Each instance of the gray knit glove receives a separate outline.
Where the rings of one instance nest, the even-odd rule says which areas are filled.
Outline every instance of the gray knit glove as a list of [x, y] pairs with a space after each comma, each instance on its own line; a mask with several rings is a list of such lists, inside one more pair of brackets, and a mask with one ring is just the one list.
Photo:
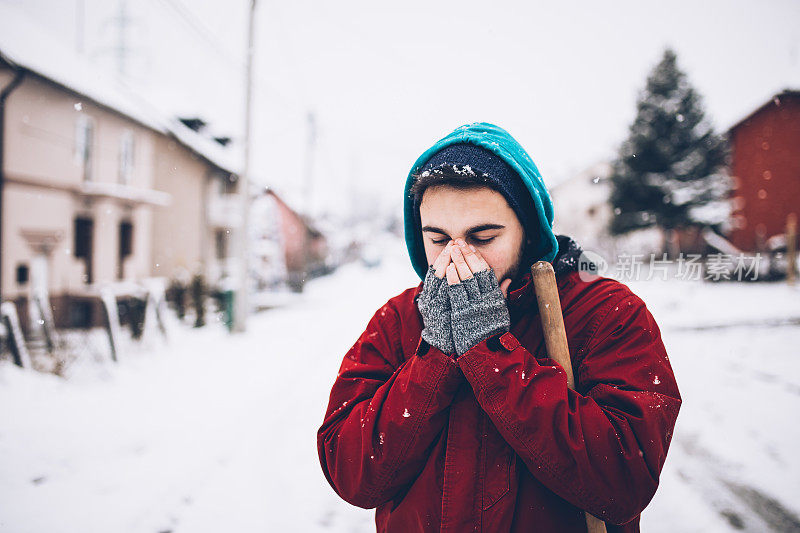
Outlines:
[[422, 316], [424, 325], [421, 336], [430, 345], [439, 348], [442, 352], [450, 354], [455, 352], [451, 329], [451, 309], [446, 278], [436, 278], [434, 267], [430, 265], [425, 277], [422, 290], [417, 301], [417, 305]]
[[493, 270], [489, 269], [474, 273], [472, 277], [453, 285], [448, 285], [452, 310], [452, 331], [455, 347], [459, 356], [483, 340], [493, 335], [509, 331], [510, 327], [510, 316], [505, 299]]

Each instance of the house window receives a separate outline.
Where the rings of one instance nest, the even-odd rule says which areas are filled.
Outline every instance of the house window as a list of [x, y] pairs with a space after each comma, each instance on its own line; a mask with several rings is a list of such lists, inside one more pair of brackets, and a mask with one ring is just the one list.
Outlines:
[[223, 229], [217, 229], [215, 232], [215, 246], [216, 258], [220, 260], [227, 258], [228, 252], [229, 230]]
[[28, 283], [29, 277], [29, 268], [27, 264], [18, 264], [16, 271], [16, 280], [18, 285], [24, 285]]
[[232, 174], [227, 174], [218, 176], [219, 190], [220, 195], [226, 195], [235, 194], [237, 191], [237, 184], [238, 180], [236, 175]]
[[132, 179], [134, 163], [134, 149], [135, 149], [133, 132], [129, 131], [125, 131], [120, 139], [119, 160], [119, 184], [128, 185], [131, 183]]
[[132, 253], [133, 224], [129, 221], [122, 221], [119, 226], [119, 242], [118, 265], [118, 279], [124, 279], [124, 265], [125, 261]]
[[92, 163], [94, 136], [94, 124], [91, 118], [85, 115], [81, 115], [78, 119], [76, 126], [75, 149], [75, 158], [76, 164], [81, 165], [83, 172], [83, 181], [92, 181]]
[[92, 263], [93, 249], [93, 219], [79, 217], [74, 220], [74, 234], [75, 238], [73, 246], [75, 257], [79, 259], [83, 259], [85, 263], [85, 272], [83, 281], [90, 285], [93, 281]]

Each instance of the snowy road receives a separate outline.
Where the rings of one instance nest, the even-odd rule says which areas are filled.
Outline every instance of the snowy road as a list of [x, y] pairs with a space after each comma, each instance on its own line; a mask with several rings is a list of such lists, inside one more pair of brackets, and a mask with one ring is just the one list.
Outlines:
[[[321, 474], [314, 440], [340, 360], [376, 309], [390, 297], [418, 282], [399, 247], [382, 266], [372, 271], [349, 265], [330, 277], [310, 283], [303, 299], [285, 308], [261, 313], [251, 320], [247, 334], [230, 338], [216, 326], [199, 330], [175, 327], [170, 345], [128, 355], [119, 365], [87, 363], [69, 380], [19, 370], [2, 360], [0, 369], [0, 531], [48, 533], [70, 532], [177, 533], [235, 531], [374, 532], [373, 512], [354, 508], [338, 499]], [[659, 323], [684, 401], [659, 490], [642, 517], [644, 532], [800, 531], [800, 456], [794, 451], [800, 435], [796, 422], [800, 402], [800, 292], [781, 285], [715, 285], [684, 281], [645, 281], [628, 283], [646, 302]]]

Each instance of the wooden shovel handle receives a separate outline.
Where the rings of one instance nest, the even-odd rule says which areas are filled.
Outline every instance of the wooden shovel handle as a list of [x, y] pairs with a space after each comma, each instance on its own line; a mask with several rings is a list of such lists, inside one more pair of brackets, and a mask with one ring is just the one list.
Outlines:
[[[545, 261], [538, 261], [532, 265], [531, 271], [539, 309], [548, 356], [559, 364], [565, 371], [567, 375], [567, 383], [570, 389], [575, 389], [575, 384], [559, 295], [552, 263]], [[588, 533], [606, 533], [606, 528], [604, 522], [587, 512], [585, 514]]]
[[559, 364], [565, 371], [567, 375], [567, 381], [569, 388], [574, 390], [575, 384], [567, 340], [558, 290], [552, 265], [546, 261], [538, 261], [531, 268], [532, 276], [539, 309], [548, 356]]

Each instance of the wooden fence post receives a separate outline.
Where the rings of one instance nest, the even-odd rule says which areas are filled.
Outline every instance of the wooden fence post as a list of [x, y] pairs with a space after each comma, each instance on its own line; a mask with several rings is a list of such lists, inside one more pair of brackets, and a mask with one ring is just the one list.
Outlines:
[[6, 327], [9, 347], [14, 359], [15, 364], [23, 368], [32, 368], [30, 357], [27, 349], [22, 331], [20, 327], [15, 305], [11, 302], [7, 301], [0, 304], [0, 315]]
[[118, 358], [120, 346], [120, 341], [121, 329], [117, 306], [117, 297], [109, 290], [105, 289], [101, 291], [101, 299], [107, 322], [107, 328], [111, 349], [111, 357], [114, 362], [118, 362]]

